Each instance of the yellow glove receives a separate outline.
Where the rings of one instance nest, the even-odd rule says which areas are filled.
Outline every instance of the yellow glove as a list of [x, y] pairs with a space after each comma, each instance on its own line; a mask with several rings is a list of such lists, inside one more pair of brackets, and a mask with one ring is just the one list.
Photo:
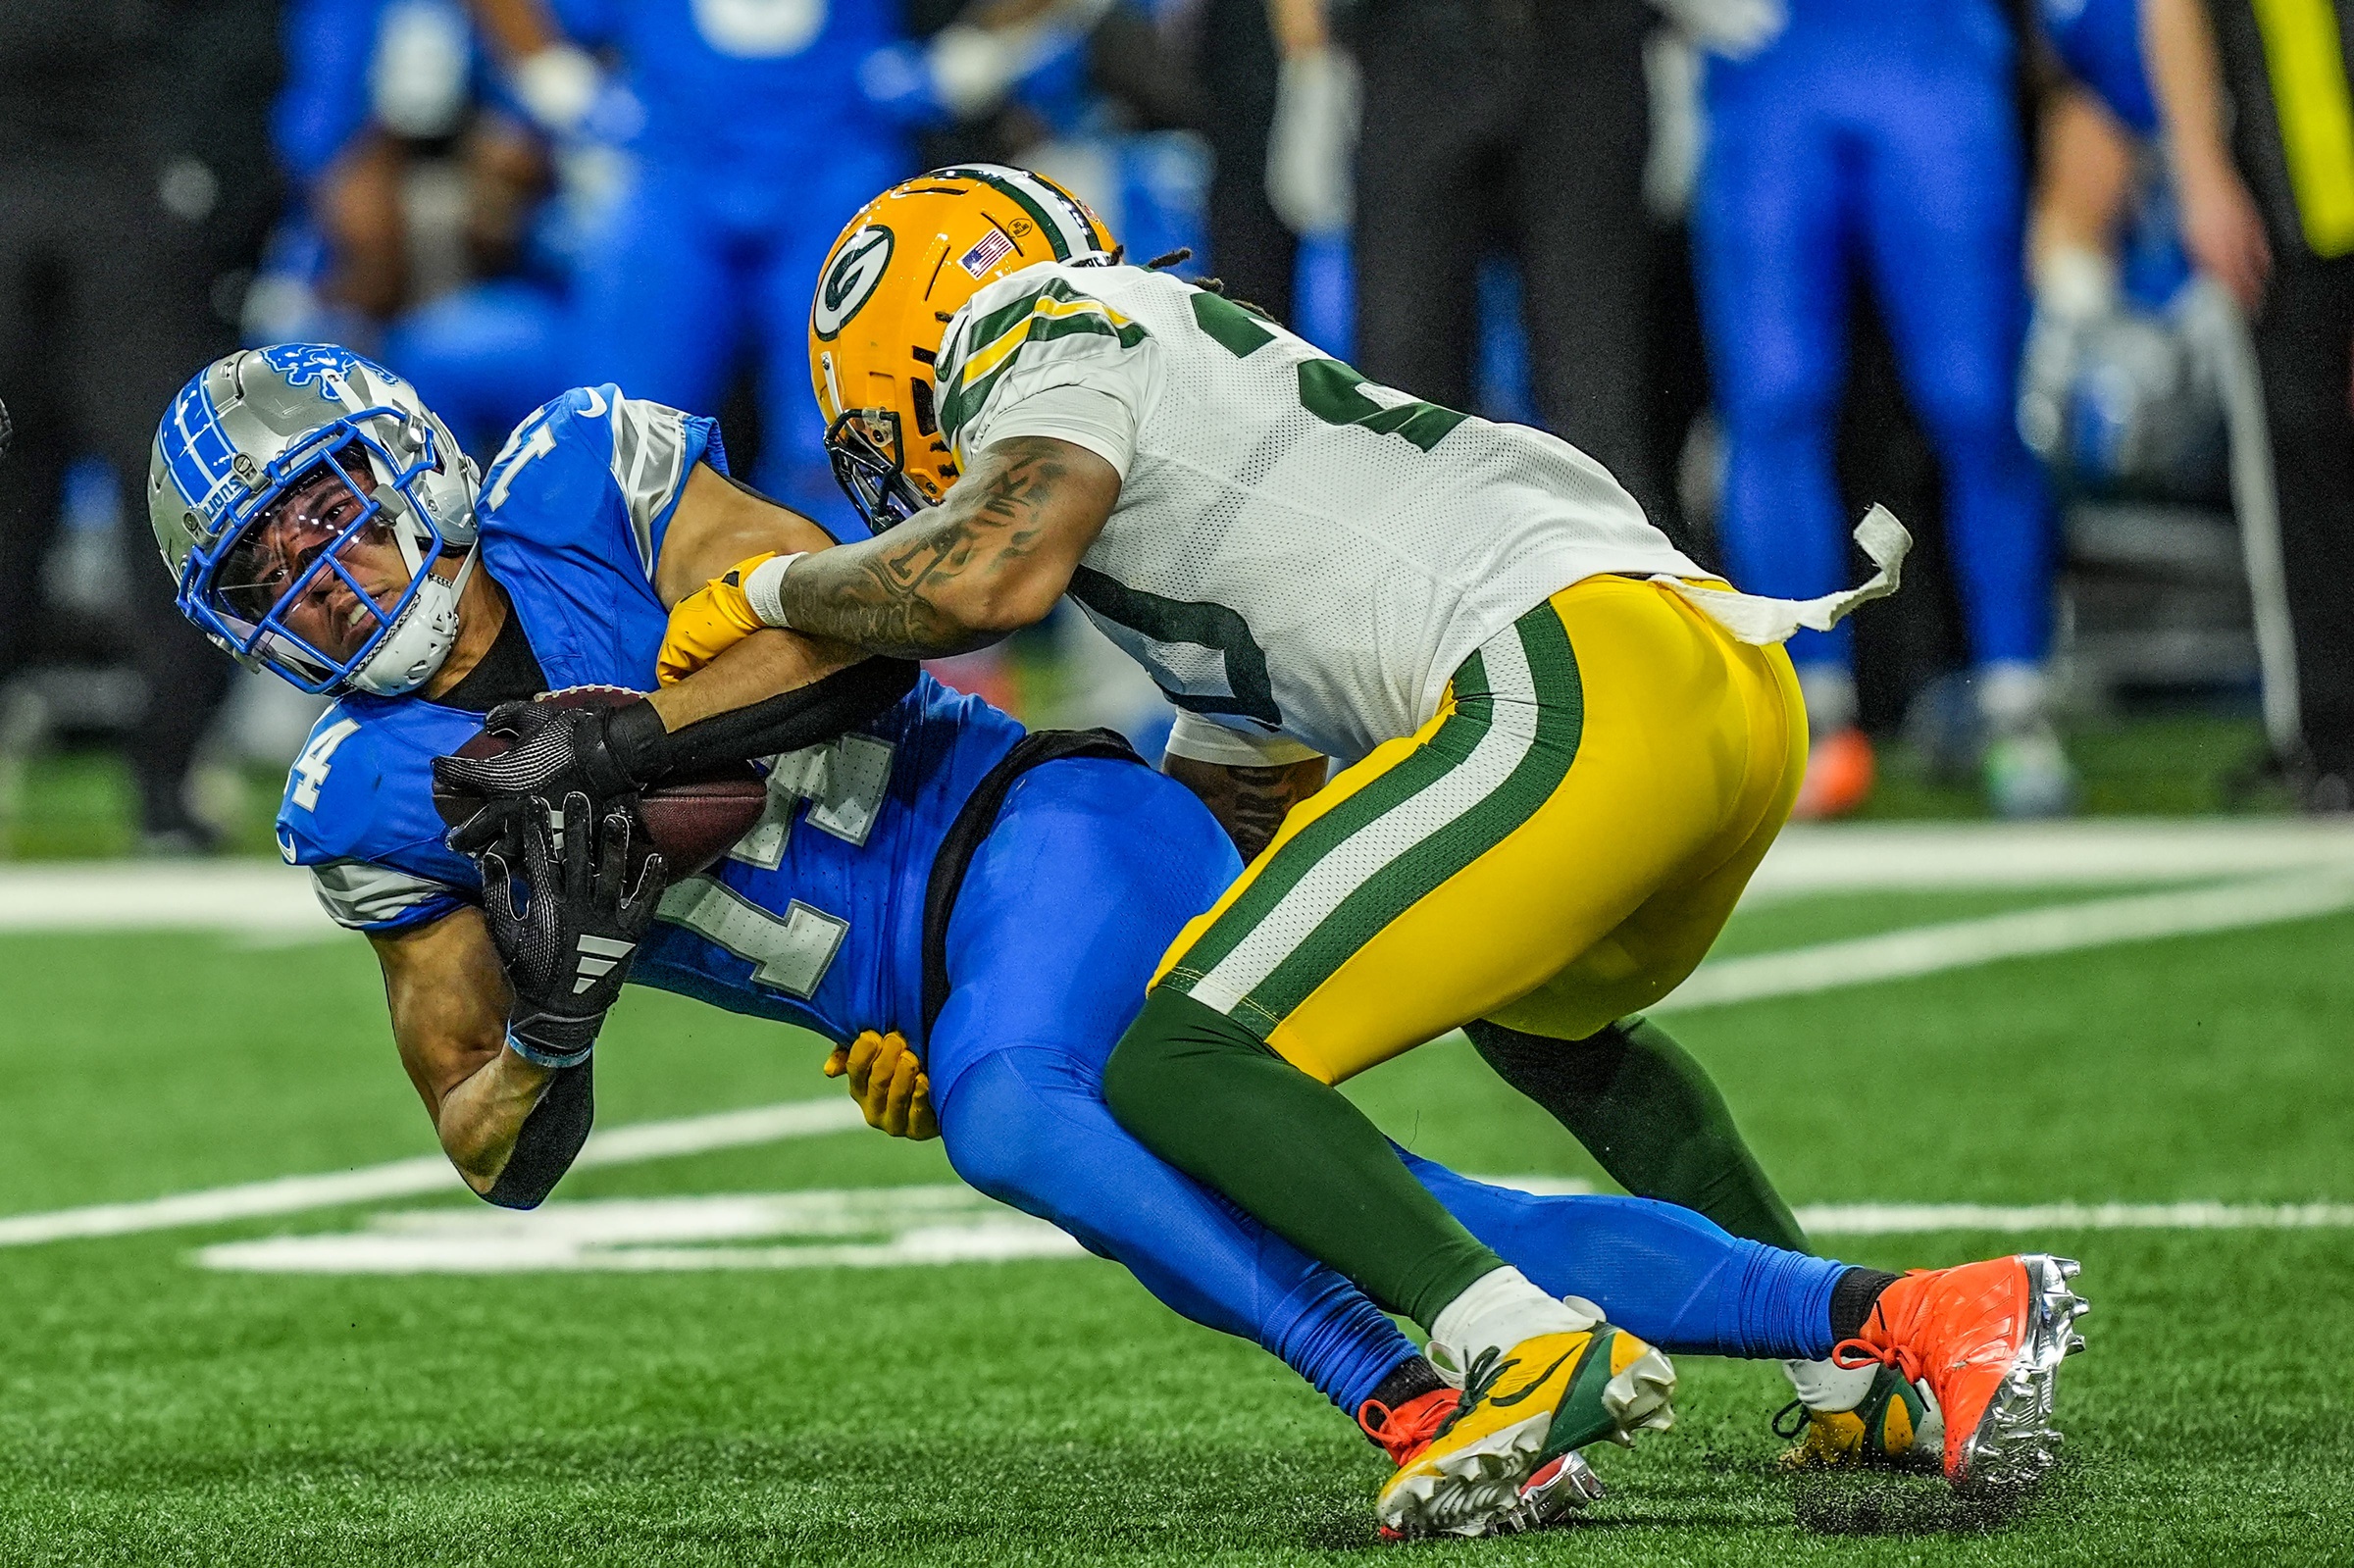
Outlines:
[[749, 634], [764, 629], [765, 624], [753, 611], [742, 584], [753, 570], [779, 553], [770, 551], [746, 559], [678, 602], [673, 610], [657, 661], [657, 680], [662, 686], [675, 684]]
[[846, 1047], [836, 1045], [823, 1067], [828, 1078], [848, 1076], [851, 1094], [857, 1100], [869, 1125], [894, 1137], [922, 1140], [940, 1138], [940, 1129], [929, 1100], [929, 1084], [917, 1057], [898, 1034], [867, 1031]]

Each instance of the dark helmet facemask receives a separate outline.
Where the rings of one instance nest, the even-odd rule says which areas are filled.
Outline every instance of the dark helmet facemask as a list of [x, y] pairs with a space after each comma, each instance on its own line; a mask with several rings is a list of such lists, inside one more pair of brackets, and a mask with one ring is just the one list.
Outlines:
[[831, 424], [824, 442], [836, 481], [872, 532], [880, 533], [917, 516], [935, 504], [905, 472], [897, 414], [888, 409], [847, 410]]

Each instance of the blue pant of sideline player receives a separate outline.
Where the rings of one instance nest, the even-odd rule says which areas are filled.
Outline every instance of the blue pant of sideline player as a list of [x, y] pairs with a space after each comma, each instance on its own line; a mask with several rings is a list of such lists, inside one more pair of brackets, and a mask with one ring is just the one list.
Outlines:
[[[1947, 533], [1975, 663], [2041, 663], [2049, 646], [2050, 539], [2042, 480], [2015, 426], [2016, 372], [2027, 318], [2022, 260], [2023, 158], [2014, 97], [2011, 31], [1990, 0], [1798, 0], [1786, 32], [1751, 61], [1710, 63], [1711, 137], [1695, 213], [1700, 292], [1728, 451], [1720, 528], [1729, 570], [1748, 591], [1806, 598], [1845, 585], [1848, 549], [1832, 464], [1852, 265], [1870, 279], [1908, 390], [1946, 475]], [[1845, 625], [1829, 632], [1802, 632], [1788, 646], [1799, 667], [1852, 665], [1852, 632]]]
[[[1151, 1155], [1112, 1120], [1101, 1098], [1102, 1063], [1142, 1002], [1152, 968], [1168, 941], [1241, 868], [1221, 831], [1179, 784], [1126, 763], [1075, 759], [1043, 765], [1018, 782], [969, 870], [947, 936], [951, 995], [928, 1040], [927, 1068], [949, 1160], [974, 1188], [1065, 1229], [1092, 1250], [1127, 1265], [1161, 1301], [1198, 1322], [1258, 1341], [1351, 1414], [1413, 1349], [1395, 1325], [1342, 1279]], [[1632, 1197], [1536, 1196], [1476, 1183], [1408, 1154], [1408, 1166], [1464, 1225], [1546, 1290], [1594, 1299], [1614, 1323], [1670, 1351], [1816, 1359], [1829, 1352], [1828, 1301], [1844, 1265], [1735, 1239], [1696, 1213]]]
[[665, 156], [645, 157], [590, 228], [573, 277], [577, 341], [572, 382], [616, 381], [636, 397], [700, 412], [716, 412], [735, 371], [747, 358], [756, 366], [763, 447], [753, 481], [765, 491], [833, 526], [848, 517], [823, 449], [824, 428], [807, 379], [807, 320], [823, 257], [843, 225], [866, 200], [906, 174], [897, 149], [852, 143], [831, 150], [823, 164], [766, 178], [723, 175]]

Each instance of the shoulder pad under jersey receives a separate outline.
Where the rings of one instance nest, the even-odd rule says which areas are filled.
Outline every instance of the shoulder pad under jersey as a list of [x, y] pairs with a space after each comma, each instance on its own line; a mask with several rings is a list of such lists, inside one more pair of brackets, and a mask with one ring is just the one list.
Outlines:
[[726, 459], [715, 421], [627, 395], [609, 383], [574, 389], [549, 402], [519, 425], [486, 470], [479, 505], [486, 549], [496, 538], [525, 539], [542, 547], [574, 547], [601, 556], [627, 551], [649, 580], [666, 528], [697, 461], [726, 472]]
[[323, 713], [292, 765], [275, 824], [281, 858], [311, 870], [315, 891], [332, 919], [350, 929], [384, 933], [431, 922], [479, 897], [479, 878], [471, 861], [447, 849], [431, 794], [431, 757], [463, 742], [480, 719], [416, 701], [351, 696]]

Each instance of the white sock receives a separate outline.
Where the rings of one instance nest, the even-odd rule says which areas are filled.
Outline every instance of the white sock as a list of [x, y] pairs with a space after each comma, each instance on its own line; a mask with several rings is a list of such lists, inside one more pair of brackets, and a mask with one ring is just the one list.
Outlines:
[[1852, 1411], [1869, 1391], [1879, 1364], [1868, 1361], [1856, 1369], [1842, 1368], [1828, 1358], [1819, 1360], [1787, 1360], [1781, 1364], [1802, 1403], [1810, 1410], [1826, 1413]]
[[1817, 739], [1855, 725], [1861, 712], [1853, 672], [1836, 663], [1811, 663], [1798, 667], [1796, 673], [1807, 709], [1810, 731]]
[[2043, 667], [2028, 661], [1994, 661], [1979, 666], [1972, 676], [1979, 707], [1989, 731], [1999, 737], [2041, 728], [2045, 721], [2049, 700], [2049, 685]]
[[1525, 1340], [1542, 1335], [1581, 1332], [1601, 1321], [1601, 1313], [1580, 1298], [1557, 1299], [1533, 1285], [1515, 1268], [1507, 1265], [1482, 1277], [1440, 1312], [1431, 1329], [1431, 1358], [1443, 1373], [1457, 1378], [1490, 1349], [1501, 1353]]

